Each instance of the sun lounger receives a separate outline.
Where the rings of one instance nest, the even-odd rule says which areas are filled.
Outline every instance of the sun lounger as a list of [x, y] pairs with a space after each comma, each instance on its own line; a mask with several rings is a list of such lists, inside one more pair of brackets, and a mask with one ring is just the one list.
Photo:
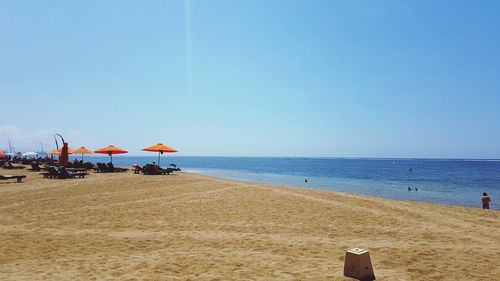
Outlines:
[[166, 168], [166, 169], [159, 167], [161, 166], [155, 165], [156, 171], [160, 174], [167, 174], [167, 175], [173, 172], [173, 169], [171, 168]]
[[143, 167], [143, 174], [148, 175], [161, 175], [170, 174], [172, 171], [173, 170], [169, 168], [165, 169], [153, 164], [147, 164], [147, 165]]
[[90, 175], [86, 172], [73, 172], [72, 175], [73, 173], [74, 177], [83, 178], [87, 175]]
[[114, 166], [112, 163], [108, 163], [107, 165], [110, 171], [113, 172], [126, 172], [130, 169], [127, 168], [115, 167]]
[[107, 165], [103, 163], [96, 163], [96, 165], [95, 172], [98, 173], [102, 173], [111, 172]]
[[65, 179], [78, 177], [80, 178], [84, 178], [84, 177], [89, 174], [85, 172], [71, 172], [62, 167], [58, 170], [54, 167], [52, 166], [51, 168], [50, 166], [48, 172], [41, 173], [44, 177], [45, 178], [52, 178]]
[[67, 168], [64, 167], [60, 167], [58, 171], [59, 175], [60, 180], [61, 179], [76, 178], [74, 177], [84, 178], [84, 177], [89, 174], [85, 172], [71, 172], [65, 169]]
[[143, 167], [143, 174], [146, 175], [156, 175], [158, 174], [155, 167], [151, 164], [148, 164]]
[[85, 172], [88, 170], [85, 168], [67, 168], [67, 171], [75, 173], [81, 172]]
[[0, 180], [3, 180], [16, 179], [18, 183], [24, 178], [26, 178], [26, 175], [0, 175]]
[[36, 163], [31, 163], [30, 166], [31, 164], [31, 169], [27, 169], [31, 171], [37, 172], [41, 171], [41, 170], [40, 166]]
[[128, 168], [114, 167], [112, 163], [105, 164], [103, 163], [96, 163], [97, 167], [95, 170], [95, 172], [100, 173], [121, 172], [126, 172], [129, 170]]
[[95, 170], [95, 168], [94, 164], [90, 163], [91, 162], [86, 162], [85, 164], [84, 162], [84, 166], [87, 170], [91, 170], [91, 169]]
[[25, 169], [25, 166], [23, 165], [13, 165], [13, 164], [9, 162], [2, 167], [5, 169]]
[[143, 169], [140, 165], [136, 164], [133, 165], [133, 170], [134, 174], [138, 174], [142, 172], [143, 170]]
[[59, 174], [57, 170], [56, 170], [54, 166], [50, 166], [46, 172], [41, 173], [44, 177], [45, 178], [58, 178], [59, 176]]
[[171, 169], [173, 171], [181, 171], [181, 169], [175, 164], [170, 164], [171, 168], [170, 167], [167, 169]]

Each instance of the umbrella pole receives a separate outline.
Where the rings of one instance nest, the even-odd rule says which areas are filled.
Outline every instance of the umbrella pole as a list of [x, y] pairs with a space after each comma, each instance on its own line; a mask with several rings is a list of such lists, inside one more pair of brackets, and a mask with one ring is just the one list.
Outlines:
[[160, 166], [160, 156], [161, 152], [158, 152], [158, 166]]
[[112, 154], [110, 154], [110, 161], [112, 165]]

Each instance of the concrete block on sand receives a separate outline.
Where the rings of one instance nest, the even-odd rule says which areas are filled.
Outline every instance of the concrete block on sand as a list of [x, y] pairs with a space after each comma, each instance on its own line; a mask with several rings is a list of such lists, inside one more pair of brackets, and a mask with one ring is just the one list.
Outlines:
[[347, 277], [355, 278], [355, 279], [368, 281], [375, 280], [375, 277], [370, 257], [369, 252], [366, 250], [358, 248], [354, 248], [347, 251], [344, 266], [344, 275]]

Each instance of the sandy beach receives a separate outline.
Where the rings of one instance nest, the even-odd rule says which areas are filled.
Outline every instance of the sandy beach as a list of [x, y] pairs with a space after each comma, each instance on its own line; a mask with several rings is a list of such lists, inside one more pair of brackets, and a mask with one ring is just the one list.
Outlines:
[[[302, 280], [353, 280], [342, 276], [345, 251], [356, 246], [370, 251], [377, 280], [496, 280], [500, 274], [500, 212], [489, 210], [389, 200], [338, 193], [290, 188], [232, 181], [185, 173], [166, 176], [147, 176], [128, 173], [104, 174], [90, 174], [89, 178], [68, 180], [43, 179], [38, 173], [20, 171], [28, 176], [22, 183], [0, 181], [0, 280]], [[20, 173], [15, 171], [0, 170], [1, 174]]]

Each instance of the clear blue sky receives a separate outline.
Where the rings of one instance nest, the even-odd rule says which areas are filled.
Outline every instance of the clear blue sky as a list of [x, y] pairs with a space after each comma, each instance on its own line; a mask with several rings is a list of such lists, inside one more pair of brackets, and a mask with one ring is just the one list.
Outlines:
[[315, 1], [201, 0], [181, 1], [33, 1], [1, 0], [0, 5], [0, 98], [2, 106], [0, 124], [0, 148], [7, 149], [9, 137], [18, 150], [39, 150], [41, 140], [47, 150], [53, 148], [52, 133], [61, 132], [73, 147], [84, 145], [94, 149], [111, 144], [127, 149], [133, 154], [141, 154], [139, 149], [160, 141], [180, 150], [180, 155], [415, 157], [500, 158], [500, 1]]

